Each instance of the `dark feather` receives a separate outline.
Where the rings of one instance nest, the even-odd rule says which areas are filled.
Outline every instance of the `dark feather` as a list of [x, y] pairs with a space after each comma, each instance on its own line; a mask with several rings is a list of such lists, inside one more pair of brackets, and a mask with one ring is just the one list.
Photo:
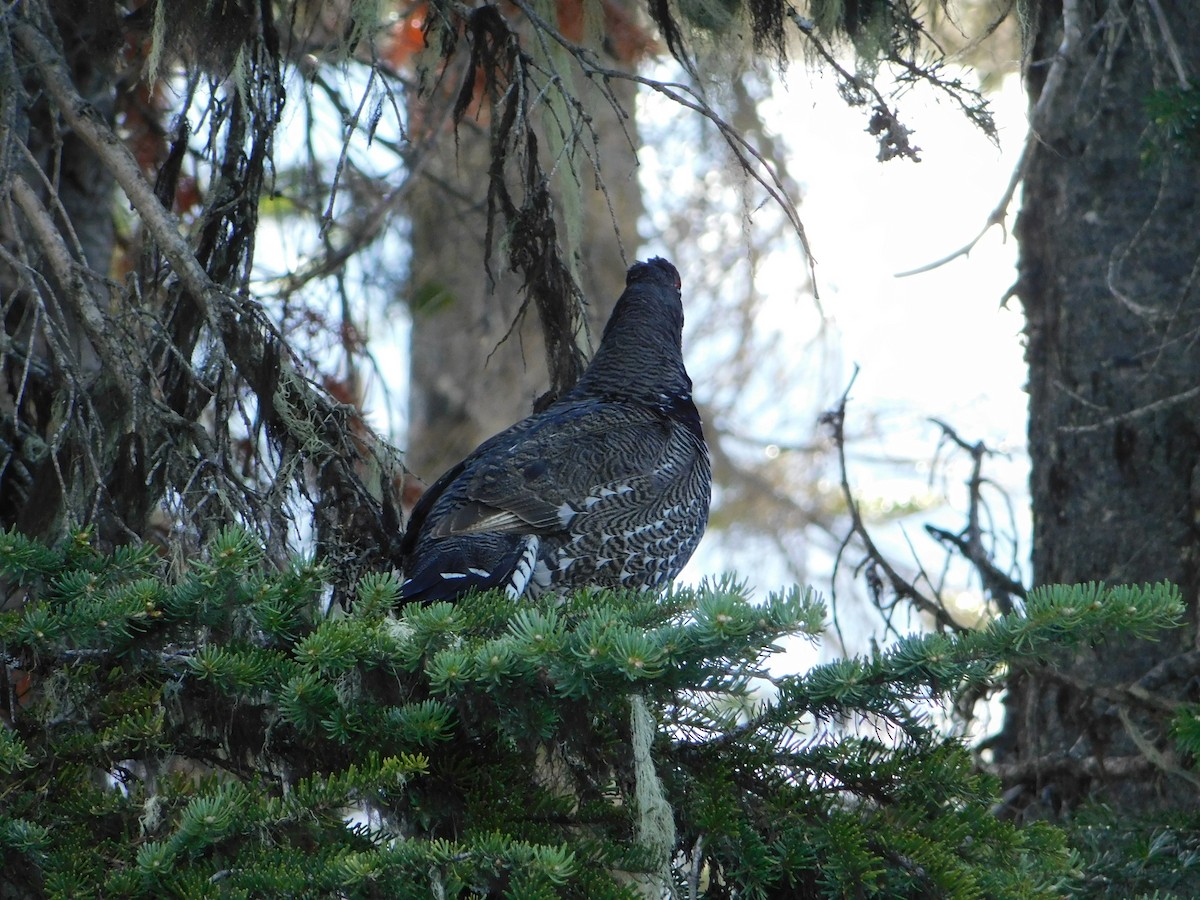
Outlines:
[[657, 259], [631, 267], [624, 291], [605, 330], [598, 352], [578, 384], [560, 401], [491, 438], [440, 478], [417, 503], [401, 546], [404, 600], [452, 599], [472, 589], [503, 587], [515, 595], [569, 590], [586, 586], [659, 588], [676, 575], [691, 554], [706, 524], [710, 490], [710, 461], [681, 353], [682, 312], [678, 274], [668, 262]]

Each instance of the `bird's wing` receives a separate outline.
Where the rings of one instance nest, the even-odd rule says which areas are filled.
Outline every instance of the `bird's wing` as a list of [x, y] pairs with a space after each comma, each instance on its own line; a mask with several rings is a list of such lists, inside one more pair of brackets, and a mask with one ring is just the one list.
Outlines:
[[446, 529], [442, 524], [458, 507], [471, 502], [464, 494], [471, 468], [490, 456], [497, 448], [519, 443], [522, 435], [534, 425], [538, 417], [534, 416], [520, 421], [485, 441], [468, 456], [442, 474], [421, 496], [412, 511], [399, 550], [400, 558], [407, 559], [413, 553], [420, 538], [430, 535], [457, 533]]
[[678, 443], [677, 426], [661, 411], [636, 404], [620, 404], [590, 400], [553, 407], [528, 428], [492, 445], [491, 451], [469, 461], [458, 477], [464, 479], [459, 501], [433, 524], [432, 535], [443, 536], [476, 533], [551, 533], [564, 530], [576, 513], [605, 494], [629, 488], [639, 489], [664, 475], [673, 445]]

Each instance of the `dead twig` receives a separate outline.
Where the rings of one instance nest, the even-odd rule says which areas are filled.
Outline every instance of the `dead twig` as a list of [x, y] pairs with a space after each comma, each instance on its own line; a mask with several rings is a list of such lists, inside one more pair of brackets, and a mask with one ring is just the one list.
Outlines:
[[[822, 416], [821, 423], [831, 428], [838, 457], [841, 487], [851, 521], [850, 533], [862, 543], [869, 572], [881, 573], [887, 584], [880, 580], [875, 583], [872, 592], [878, 606], [884, 608], [881, 604], [882, 591], [885, 586], [891, 589], [896, 601], [907, 600], [920, 611], [931, 616], [939, 627], [957, 631], [961, 629], [940, 601], [927, 597], [897, 571], [875, 544], [862, 518], [860, 509], [850, 484], [845, 452], [845, 417], [849, 394], [857, 375], [857, 367], [836, 407]], [[848, 542], [839, 551], [838, 560], [848, 546]]]

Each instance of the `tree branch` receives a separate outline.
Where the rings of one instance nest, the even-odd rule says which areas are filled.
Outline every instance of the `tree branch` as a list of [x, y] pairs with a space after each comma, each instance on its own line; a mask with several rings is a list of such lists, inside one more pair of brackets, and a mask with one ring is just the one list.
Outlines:
[[[851, 535], [856, 535], [863, 543], [870, 564], [884, 573], [893, 591], [901, 598], [910, 600], [917, 609], [932, 616], [939, 626], [954, 631], [962, 630], [942, 604], [925, 596], [893, 567], [871, 538], [863, 519], [848, 479], [848, 470], [845, 454], [844, 422], [849, 393], [857, 375], [857, 369], [834, 410], [825, 413], [820, 420], [832, 429], [839, 462], [841, 488], [851, 520]], [[838, 553], [839, 559], [846, 545]], [[878, 591], [873, 588], [873, 592], [878, 597]]]
[[42, 82], [68, 124], [93, 151], [117, 181], [185, 286], [211, 319], [210, 296], [217, 289], [198, 262], [181, 233], [179, 219], [162, 205], [129, 149], [76, 90], [61, 56], [47, 39], [31, 25], [18, 21], [12, 23], [12, 32], [41, 77]]
[[136, 393], [135, 382], [128, 370], [129, 358], [128, 348], [121, 347], [113, 337], [110, 324], [102, 312], [84, 276], [87, 269], [73, 258], [52, 218], [28, 183], [21, 176], [15, 176], [10, 183], [13, 197], [25, 216], [44, 256], [63, 289], [60, 298], [69, 304], [86, 333], [87, 337], [104, 362], [107, 373], [111, 375], [126, 394], [132, 396]]

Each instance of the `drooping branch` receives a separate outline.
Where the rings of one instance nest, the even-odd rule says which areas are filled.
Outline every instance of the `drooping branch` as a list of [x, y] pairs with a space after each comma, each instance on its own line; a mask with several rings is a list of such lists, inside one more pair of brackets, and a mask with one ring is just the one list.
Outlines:
[[[836, 558], [835, 573], [853, 542], [857, 541], [863, 554], [858, 566], [863, 572], [872, 601], [882, 612], [890, 613], [901, 599], [919, 611], [933, 618], [938, 627], [960, 632], [966, 627], [950, 614], [942, 595], [942, 588], [921, 569], [917, 578], [905, 578], [872, 538], [850, 484], [846, 459], [844, 426], [847, 399], [853, 383], [852, 378], [838, 405], [823, 416], [822, 421], [832, 429], [838, 459], [842, 492], [850, 518], [850, 525]], [[967, 496], [966, 523], [958, 532], [926, 524], [926, 532], [968, 563], [978, 579], [986, 599], [994, 604], [1000, 613], [1007, 614], [1019, 609], [1028, 593], [1020, 581], [997, 564], [994, 542], [996, 527], [984, 518], [991, 515], [984, 493], [986, 488], [995, 489], [995, 485], [983, 475], [983, 462], [993, 452], [982, 442], [968, 442], [946, 423], [933, 420], [942, 429], [943, 440], [971, 456], [971, 470], [966, 480]], [[931, 586], [928, 593], [917, 586], [922, 582]]]
[[55, 102], [61, 115], [78, 136], [85, 141], [114, 177], [186, 288], [202, 306], [212, 325], [215, 314], [211, 308], [211, 301], [215, 288], [189, 248], [172, 213], [163, 207], [130, 151], [76, 90], [64, 61], [51, 43], [30, 24], [15, 20], [10, 27], [18, 43], [26, 52], [28, 60], [37, 70], [43, 85]]
[[613, 80], [629, 80], [662, 95], [681, 107], [698, 114], [713, 125], [726, 143], [743, 171], [760, 186], [784, 213], [800, 241], [811, 268], [812, 260], [807, 239], [799, 213], [780, 176], [757, 148], [750, 143], [741, 132], [726, 120], [696, 87], [677, 82], [662, 81], [604, 65], [595, 52], [568, 39], [522, 0], [517, 0], [517, 5], [539, 30], [560, 45], [574, 60], [582, 74], [601, 85]]
[[[136, 521], [170, 494], [172, 509], [187, 521], [217, 512], [262, 523], [277, 554], [289, 549], [287, 507], [311, 480], [319, 487], [318, 520], [330, 523], [321, 532], [324, 549], [344, 559], [386, 559], [400, 523], [390, 500], [394, 481], [404, 470], [356, 411], [335, 401], [304, 374], [304, 366], [265, 311], [246, 292], [260, 192], [281, 101], [266, 35], [255, 59], [266, 85], [258, 99], [233, 98], [229, 139], [209, 207], [201, 221], [198, 250], [194, 250], [177, 215], [168, 207], [174, 190], [158, 191], [127, 144], [77, 90], [63, 55], [31, 19], [9, 17], [7, 24], [21, 59], [43, 90], [66, 128], [88, 147], [101, 168], [111, 174], [136, 213], [153, 249], [166, 263], [165, 295], [174, 302], [160, 303], [150, 296], [162, 271], [143, 271], [140, 296], [88, 272], [31, 186], [21, 178], [11, 181], [12, 197], [62, 293], [121, 396], [117, 404], [130, 415], [128, 440], [95, 458], [100, 492], [147, 494], [132, 515]], [[253, 441], [263, 428], [276, 455], [239, 441], [239, 423]], [[210, 403], [218, 415], [202, 424], [199, 418]], [[176, 159], [186, 145], [186, 127], [174, 146]], [[80, 382], [73, 387], [80, 397], [97, 388]], [[141, 526], [133, 521], [121, 526], [136, 535]], [[335, 548], [338, 540], [357, 549], [349, 553]], [[237, 446], [245, 458], [239, 470]], [[204, 482], [213, 488], [195, 493]], [[53, 197], [54, 183], [43, 185]]]
[[887, 557], [876, 545], [867, 528], [850, 484], [845, 455], [845, 422], [846, 406], [854, 378], [852, 378], [836, 407], [822, 416], [822, 422], [831, 429], [838, 456], [842, 490], [851, 522], [850, 533], [838, 553], [839, 561], [847, 548], [851, 537], [856, 537], [863, 544], [871, 589], [876, 604], [882, 608], [882, 582], [876, 573], [882, 572], [887, 581], [887, 585], [899, 599], [904, 599], [912, 603], [914, 607], [932, 617], [939, 627], [954, 631], [960, 628], [939, 599], [927, 597], [909, 580], [900, 574]]

